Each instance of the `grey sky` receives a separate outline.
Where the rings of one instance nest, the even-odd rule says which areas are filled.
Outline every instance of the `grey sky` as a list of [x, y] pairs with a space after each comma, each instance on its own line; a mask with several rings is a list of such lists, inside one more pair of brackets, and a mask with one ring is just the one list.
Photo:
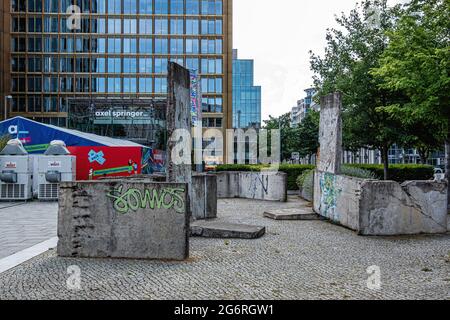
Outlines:
[[[267, 119], [269, 115], [278, 116], [285, 113], [290, 112], [296, 101], [304, 97], [303, 90], [312, 85], [312, 73], [309, 68], [309, 50], [318, 53], [322, 53], [326, 44], [325, 37], [326, 29], [335, 25], [334, 16], [343, 12], [347, 13], [354, 8], [358, 1], [351, 0], [234, 0], [234, 27], [233, 36], [234, 48], [238, 49], [240, 58], [255, 59], [255, 85], [262, 85], [262, 118]], [[390, 3], [405, 2], [401, 0], [391, 0]]]

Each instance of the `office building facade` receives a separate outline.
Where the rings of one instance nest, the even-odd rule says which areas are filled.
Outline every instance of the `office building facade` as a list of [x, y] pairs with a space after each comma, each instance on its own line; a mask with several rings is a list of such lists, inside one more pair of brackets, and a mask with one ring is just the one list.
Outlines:
[[254, 86], [254, 61], [247, 59], [238, 59], [238, 52], [235, 48], [233, 51], [233, 128], [261, 128], [261, 86]]
[[[144, 134], [141, 140], [145, 140], [145, 127], [154, 125], [152, 108], [165, 100], [167, 88], [167, 61], [176, 62], [197, 73], [201, 82], [203, 119], [206, 126], [225, 130], [232, 126], [232, 0], [2, 0], [1, 11], [1, 73], [0, 92], [3, 97], [11, 95], [12, 99], [2, 99], [1, 103], [8, 117], [20, 115], [47, 123], [79, 129], [86, 128], [100, 134], [132, 139], [123, 127], [133, 125]], [[117, 116], [109, 119], [108, 114]]]

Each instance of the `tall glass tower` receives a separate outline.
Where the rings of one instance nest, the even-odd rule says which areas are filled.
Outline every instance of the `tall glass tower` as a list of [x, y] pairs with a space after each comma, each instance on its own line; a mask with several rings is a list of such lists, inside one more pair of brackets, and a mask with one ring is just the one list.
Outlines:
[[[0, 45], [2, 80], [0, 84], [0, 105], [6, 108], [9, 117], [20, 115], [40, 121], [61, 126], [69, 126], [84, 117], [91, 117], [80, 121], [94, 124], [82, 128], [91, 128], [97, 133], [128, 138], [124, 130], [98, 131], [99, 126], [129, 125], [131, 119], [142, 125], [148, 125], [153, 101], [164, 100], [167, 88], [166, 77], [168, 61], [172, 61], [198, 72], [201, 83], [204, 124], [208, 127], [227, 129], [231, 127], [232, 0], [3, 0], [0, 6], [1, 32]], [[139, 112], [127, 112], [114, 114], [141, 115], [137, 120], [124, 116], [109, 120], [105, 118], [110, 108], [133, 110], [138, 107]], [[13, 99], [2, 99], [10, 95]]]
[[254, 61], [246, 59], [238, 59], [238, 53], [236, 49], [233, 52], [233, 128], [247, 128], [252, 127], [257, 128], [261, 128], [261, 86], [254, 86]]

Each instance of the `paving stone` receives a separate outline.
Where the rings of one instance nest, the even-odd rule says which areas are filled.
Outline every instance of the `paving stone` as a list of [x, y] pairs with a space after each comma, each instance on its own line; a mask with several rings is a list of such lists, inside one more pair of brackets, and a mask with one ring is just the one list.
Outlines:
[[[327, 300], [341, 299], [374, 300], [388, 299], [401, 300], [450, 300], [450, 234], [391, 237], [360, 237], [350, 230], [324, 221], [306, 221], [299, 223], [267, 219], [262, 216], [264, 212], [282, 208], [291, 209], [300, 207], [300, 201], [293, 199], [284, 204], [241, 199], [223, 199], [218, 202], [218, 220], [237, 224], [264, 225], [267, 229], [265, 236], [256, 240], [233, 239], [227, 240], [196, 237], [190, 239], [190, 260], [183, 262], [147, 261], [120, 259], [93, 259], [59, 258], [53, 250], [0, 274], [0, 300], [21, 299], [55, 300], [60, 299], [92, 300], [96, 299], [179, 300], [209, 300], [213, 299], [250, 300], [284, 300], [288, 299]], [[381, 273], [381, 289], [372, 290], [367, 287], [371, 274], [366, 271], [372, 266], [379, 266]], [[75, 266], [80, 268], [81, 285], [79, 290], [67, 288], [67, 283], [71, 276], [68, 269]], [[56, 209], [54, 215], [56, 222]]]
[[222, 221], [197, 221], [192, 223], [191, 224], [191, 236], [197, 237], [212, 238], [221, 238], [226, 239], [230, 238], [243, 239], [256, 239], [262, 237], [265, 233], [266, 230], [265, 227], [241, 224], [221, 222]]
[[312, 208], [305, 207], [305, 208], [282, 209], [277, 209], [264, 212], [264, 217], [275, 220], [306, 220], [310, 221], [311, 220], [323, 220], [323, 218], [318, 215], [314, 212], [313, 212]]

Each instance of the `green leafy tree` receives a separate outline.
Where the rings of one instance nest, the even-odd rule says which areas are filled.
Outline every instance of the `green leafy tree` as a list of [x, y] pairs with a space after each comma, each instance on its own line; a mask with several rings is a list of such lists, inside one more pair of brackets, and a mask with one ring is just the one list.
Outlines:
[[264, 129], [269, 130], [268, 134], [269, 136], [269, 141], [271, 141], [270, 136], [270, 130], [279, 129], [281, 138], [281, 156], [282, 160], [286, 160], [291, 158], [292, 152], [298, 152], [299, 132], [298, 128], [291, 128], [291, 113], [287, 113], [277, 118], [269, 116], [269, 120], [264, 120]]
[[323, 58], [311, 52], [311, 68], [315, 73], [315, 84], [319, 92], [319, 97], [338, 91], [343, 93], [344, 146], [349, 149], [354, 149], [362, 147], [381, 150], [384, 166], [384, 178], [388, 180], [388, 152], [391, 146], [407, 133], [402, 130], [401, 123], [382, 108], [399, 102], [404, 98], [402, 94], [381, 87], [381, 80], [369, 72], [379, 66], [379, 60], [387, 45], [388, 39], [386, 34], [394, 25], [399, 7], [387, 7], [387, 0], [376, 0], [372, 1], [364, 1], [347, 15], [344, 14], [336, 19], [340, 29], [329, 29], [326, 36], [327, 44]]
[[309, 163], [311, 163], [311, 157], [316, 154], [319, 147], [319, 131], [320, 113], [314, 110], [310, 110], [298, 128], [298, 134], [299, 138], [298, 143], [298, 150], [301, 157], [309, 157]]
[[404, 125], [411, 127], [418, 133], [416, 143], [427, 147], [441, 143], [444, 139], [446, 144], [447, 178], [450, 171], [449, 165], [450, 149], [450, 0], [413, 0], [404, 10], [395, 27], [387, 34], [389, 38], [389, 45], [381, 57], [379, 66], [373, 70], [373, 74], [383, 80], [380, 84], [380, 88], [389, 90], [393, 92], [402, 92], [406, 94], [407, 102], [399, 104], [394, 103], [383, 108], [383, 112], [388, 112], [394, 117], [401, 120]]

